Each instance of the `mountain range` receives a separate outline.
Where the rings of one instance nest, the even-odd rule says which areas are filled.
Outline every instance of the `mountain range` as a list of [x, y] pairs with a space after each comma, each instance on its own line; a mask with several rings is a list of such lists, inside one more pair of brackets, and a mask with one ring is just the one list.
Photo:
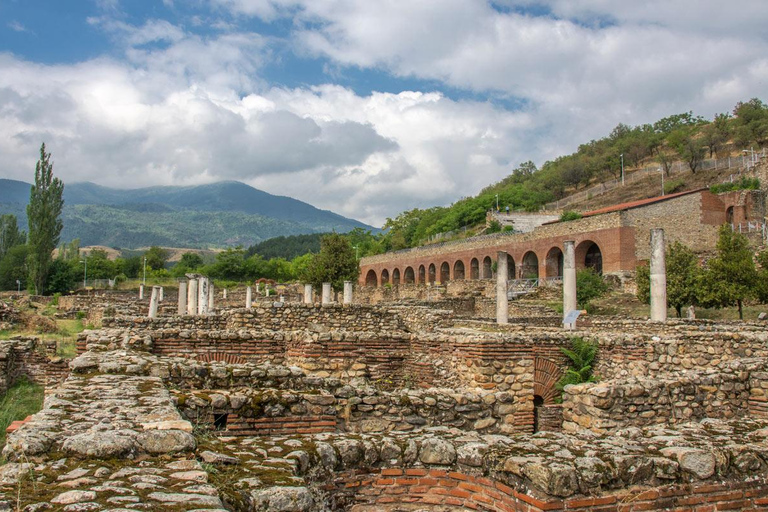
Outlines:
[[[134, 189], [115, 189], [88, 182], [65, 184], [64, 190], [63, 229], [61, 240], [65, 242], [79, 237], [81, 245], [102, 245], [111, 247], [134, 248], [150, 246], [205, 248], [242, 245], [248, 246], [276, 236], [329, 232], [346, 232], [356, 228], [377, 230], [368, 225], [289, 197], [272, 195], [235, 180], [195, 186], [163, 186]], [[16, 215], [21, 229], [27, 226], [26, 208], [29, 198], [31, 184], [16, 180], [0, 179], [0, 214], [9, 213]]]

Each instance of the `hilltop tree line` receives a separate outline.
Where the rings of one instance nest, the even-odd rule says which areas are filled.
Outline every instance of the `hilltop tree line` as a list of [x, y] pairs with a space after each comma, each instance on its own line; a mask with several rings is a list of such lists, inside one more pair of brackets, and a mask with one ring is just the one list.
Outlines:
[[534, 163], [529, 161], [520, 165], [501, 181], [485, 188], [477, 196], [461, 199], [450, 206], [408, 210], [386, 221], [385, 232], [381, 237], [381, 245], [390, 249], [399, 249], [421, 245], [433, 235], [458, 230], [466, 226], [475, 226], [483, 223], [488, 210], [508, 207], [513, 211], [537, 211], [544, 205], [592, 183], [621, 177], [622, 154], [625, 169], [655, 162], [669, 174], [673, 161], [683, 160], [692, 172], [698, 172], [703, 159], [727, 156], [732, 150], [763, 147], [768, 141], [768, 107], [762, 100], [755, 98], [737, 104], [731, 113], [719, 113], [710, 121], [689, 112], [668, 116], [653, 123], [634, 126], [618, 124], [608, 136], [580, 145], [576, 152], [544, 163], [539, 170]]
[[[724, 225], [720, 228], [716, 256], [700, 266], [698, 258], [688, 247], [678, 242], [671, 243], [666, 252], [667, 305], [675, 309], [677, 316], [681, 318], [683, 309], [691, 305], [709, 308], [737, 306], [740, 318], [743, 319], [743, 306], [745, 301], [756, 300], [762, 303], [768, 303], [768, 248], [754, 255], [745, 236], [733, 231], [729, 225]], [[646, 304], [650, 304], [650, 271], [648, 265], [639, 265], [636, 270], [637, 298]]]

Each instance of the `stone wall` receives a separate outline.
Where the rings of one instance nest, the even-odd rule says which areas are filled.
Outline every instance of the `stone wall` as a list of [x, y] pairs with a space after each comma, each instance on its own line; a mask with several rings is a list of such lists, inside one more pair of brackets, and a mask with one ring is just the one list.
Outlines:
[[641, 377], [570, 386], [566, 387], [563, 394], [563, 430], [568, 431], [587, 429], [599, 433], [611, 432], [621, 428], [642, 426], [661, 423], [668, 425], [710, 418], [727, 418], [742, 417], [749, 413], [752, 386], [762, 390], [763, 382], [757, 376], [765, 376], [768, 359], [736, 361], [723, 370], [692, 371], [652, 378]]
[[30, 380], [44, 386], [51, 386], [62, 382], [69, 374], [68, 360], [55, 356], [56, 348], [55, 342], [44, 347], [37, 337], [17, 336], [9, 340], [0, 340], [0, 397], [23, 375]]
[[359, 305], [326, 305], [271, 302], [265, 304], [259, 304], [250, 310], [243, 308], [222, 311], [220, 314], [206, 315], [164, 317], [152, 319], [146, 318], [121, 317], [104, 319], [103, 328], [128, 328], [139, 327], [150, 330], [231, 330], [247, 329], [267, 331], [306, 331], [329, 332], [333, 330], [353, 332], [403, 332], [404, 325], [398, 316], [386, 310]]
[[716, 244], [718, 228], [725, 220], [725, 207], [718, 197], [706, 191], [689, 194], [641, 207], [627, 210], [621, 213], [622, 225], [635, 227], [635, 256], [638, 261], [650, 259], [650, 230], [654, 228], [663, 228], [665, 232], [665, 240], [668, 245], [677, 241], [697, 252], [714, 250]]
[[342, 431], [370, 433], [376, 432], [409, 431], [423, 427], [442, 426], [488, 434], [499, 433], [514, 433], [520, 430], [515, 427], [516, 397], [509, 393], [456, 392], [448, 389], [410, 390], [395, 392], [385, 392], [366, 387], [342, 386], [331, 389], [326, 385], [320, 385], [327, 392], [263, 389], [244, 389], [230, 392], [225, 390], [207, 390], [200, 392], [177, 392], [176, 398], [180, 411], [194, 424], [205, 424], [213, 426], [216, 418], [226, 414], [226, 426], [221, 425], [228, 435], [276, 435]]

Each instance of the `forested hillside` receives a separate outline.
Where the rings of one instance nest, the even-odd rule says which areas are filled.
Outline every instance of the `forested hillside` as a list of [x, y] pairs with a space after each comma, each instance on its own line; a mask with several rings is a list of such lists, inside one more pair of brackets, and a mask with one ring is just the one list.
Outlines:
[[668, 116], [653, 123], [634, 126], [619, 124], [605, 137], [582, 144], [576, 152], [544, 163], [539, 169], [530, 161], [521, 164], [502, 180], [485, 188], [476, 196], [463, 199], [447, 207], [408, 210], [386, 222], [382, 243], [388, 250], [417, 246], [425, 242], [433, 235], [483, 223], [487, 211], [498, 206], [502, 209], [536, 211], [546, 204], [590, 185], [620, 176], [623, 162], [626, 171], [634, 167], [654, 163], [667, 170], [675, 160], [683, 160], [694, 174], [704, 159], [742, 153], [743, 149], [763, 147], [768, 141], [768, 107], [762, 100], [755, 98], [737, 104], [731, 113], [720, 113], [710, 121], [690, 112]]

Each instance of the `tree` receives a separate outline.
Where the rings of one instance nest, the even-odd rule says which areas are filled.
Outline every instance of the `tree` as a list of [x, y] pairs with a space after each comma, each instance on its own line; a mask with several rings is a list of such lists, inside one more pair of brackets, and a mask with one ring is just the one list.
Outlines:
[[69, 243], [63, 243], [60, 247], [58, 258], [66, 261], [73, 260], [79, 260], [80, 254], [80, 242], [79, 238], [75, 238]]
[[697, 286], [700, 271], [696, 255], [686, 246], [676, 241], [669, 248], [666, 255], [667, 289], [667, 296], [668, 304], [675, 309], [678, 318], [682, 317], [682, 307], [698, 304]]
[[[697, 305], [699, 301], [698, 287], [701, 271], [698, 264], [696, 255], [686, 246], [678, 242], [674, 242], [668, 249], [666, 253], [666, 276], [668, 305], [674, 308], [678, 317], [682, 317], [682, 308], [689, 305]], [[638, 265], [636, 272], [637, 298], [645, 304], [650, 304], [650, 271], [648, 265]]]
[[0, 290], [17, 290], [17, 280], [21, 281], [21, 288], [26, 290], [28, 271], [27, 266], [28, 246], [24, 245], [16, 245], [10, 249], [0, 261]]
[[200, 254], [192, 252], [182, 254], [179, 262], [173, 267], [172, 274], [177, 277], [182, 277], [187, 273], [192, 272], [203, 266], [204, 262]]
[[60, 179], [53, 177], [53, 165], [50, 161], [51, 154], [45, 152], [44, 142], [40, 149], [40, 158], [36, 164], [35, 177], [35, 183], [31, 188], [30, 201], [27, 207], [27, 213], [29, 225], [29, 242], [28, 266], [30, 281], [36, 293], [43, 293], [51, 264], [53, 250], [57, 247], [63, 225], [60, 219], [64, 201], [62, 197], [64, 186]]
[[743, 235], [734, 232], [729, 225], [725, 224], [720, 228], [717, 246], [718, 256], [709, 261], [707, 270], [701, 274], [699, 280], [700, 302], [706, 307], [722, 307], [737, 304], [740, 319], [743, 319], [743, 301], [755, 295], [758, 275], [747, 239]]
[[314, 256], [301, 278], [307, 283], [311, 284], [317, 288], [321, 287], [323, 283], [330, 282], [335, 291], [342, 291], [344, 281], [355, 281], [359, 274], [359, 267], [355, 257], [355, 253], [349, 241], [342, 235], [334, 233], [322, 237], [320, 252]]
[[26, 233], [18, 229], [16, 216], [10, 214], [0, 215], [0, 259], [1, 261], [10, 249], [16, 246], [26, 244]]
[[668, 141], [682, 159], [686, 161], [692, 173], [695, 173], [703, 160], [705, 156], [705, 147], [701, 141], [697, 138], [695, 129], [690, 127], [686, 127], [677, 129], [668, 136]]
[[168, 251], [157, 246], [153, 246], [143, 254], [146, 259], [147, 266], [154, 270], [160, 270], [164, 268], [167, 260], [169, 256]]

